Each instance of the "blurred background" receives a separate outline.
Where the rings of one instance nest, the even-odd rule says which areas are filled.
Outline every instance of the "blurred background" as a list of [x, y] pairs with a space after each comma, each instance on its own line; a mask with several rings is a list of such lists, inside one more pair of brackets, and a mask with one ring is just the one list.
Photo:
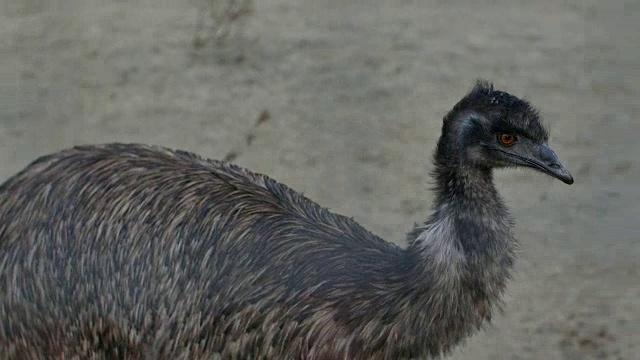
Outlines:
[[513, 281], [509, 284], [504, 315], [453, 353], [452, 359], [640, 359], [640, 345], [640, 124], [638, 120], [640, 87], [640, 1], [526, 1], [344, 0], [231, 0], [232, 7], [222, 0], [0, 0], [0, 182], [39, 156], [78, 144], [112, 142], [144, 142], [192, 151], [209, 158], [226, 159], [277, 179], [336, 212], [351, 216], [377, 234], [401, 245], [410, 226], [427, 218], [432, 200], [428, 174], [443, 115], [481, 77], [493, 81], [496, 87], [526, 98], [539, 108], [551, 130], [553, 147], [577, 181], [571, 186], [525, 170], [497, 173], [498, 186], [515, 216], [521, 247]]

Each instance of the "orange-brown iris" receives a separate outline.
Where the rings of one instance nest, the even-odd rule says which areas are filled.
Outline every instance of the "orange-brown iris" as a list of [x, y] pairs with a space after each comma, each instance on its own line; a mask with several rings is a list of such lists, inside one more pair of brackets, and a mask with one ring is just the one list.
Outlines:
[[516, 142], [517, 138], [515, 135], [511, 134], [501, 134], [499, 138], [502, 144], [505, 145], [511, 145]]

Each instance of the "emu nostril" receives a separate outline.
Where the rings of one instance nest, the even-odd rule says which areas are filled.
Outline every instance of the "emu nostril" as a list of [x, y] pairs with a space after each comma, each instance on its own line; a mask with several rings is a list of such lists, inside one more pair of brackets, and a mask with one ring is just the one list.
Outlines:
[[560, 169], [561, 167], [560, 165], [556, 163], [551, 163], [553, 164], [549, 164], [548, 166], [554, 169]]

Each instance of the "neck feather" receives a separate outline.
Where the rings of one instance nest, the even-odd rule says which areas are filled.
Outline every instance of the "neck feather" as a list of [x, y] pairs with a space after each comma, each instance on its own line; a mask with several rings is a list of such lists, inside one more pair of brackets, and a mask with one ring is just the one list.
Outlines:
[[424, 271], [429, 271], [432, 278], [455, 277], [465, 277], [482, 282], [489, 281], [499, 281], [499, 277], [506, 278], [513, 262], [513, 253], [516, 243], [511, 231], [514, 223], [495, 187], [491, 169], [485, 168], [446, 165], [436, 157], [436, 167], [434, 173], [436, 196], [433, 213], [427, 221], [409, 233], [410, 250]]
[[433, 314], [437, 314], [437, 318], [426, 319], [429, 323], [429, 332], [437, 339], [441, 340], [442, 346], [435, 346], [441, 351], [447, 351], [448, 346], [453, 344], [474, 332], [491, 318], [494, 308], [500, 309], [500, 299], [513, 262], [516, 242], [511, 232], [512, 221], [494, 186], [490, 169], [447, 166], [436, 161], [434, 176], [436, 183], [436, 199], [433, 213], [425, 223], [416, 227], [408, 234], [409, 246], [407, 250], [408, 262], [413, 265], [407, 279], [409, 292], [428, 294], [423, 304]]
[[376, 334], [381, 358], [399, 358], [437, 356], [448, 352], [458, 343], [481, 328], [486, 321], [490, 320], [494, 309], [500, 305], [499, 299], [513, 261], [513, 249], [515, 242], [511, 234], [511, 220], [495, 189], [490, 169], [467, 168], [459, 166], [446, 166], [436, 158], [436, 168], [434, 175], [436, 182], [436, 199], [433, 213], [425, 223], [416, 227], [408, 236], [410, 244], [402, 256], [385, 268], [366, 294], [360, 301], [350, 302], [358, 310], [353, 312], [366, 315], [352, 320], [360, 325], [358, 333], [367, 335]]

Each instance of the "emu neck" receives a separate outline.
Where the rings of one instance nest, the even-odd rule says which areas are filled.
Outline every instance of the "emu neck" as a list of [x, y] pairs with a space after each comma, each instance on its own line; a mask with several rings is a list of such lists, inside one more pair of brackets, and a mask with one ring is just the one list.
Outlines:
[[399, 306], [411, 306], [410, 317], [397, 319], [406, 337], [409, 346], [421, 348], [433, 356], [447, 352], [461, 340], [477, 331], [486, 321], [490, 321], [495, 310], [500, 309], [501, 297], [513, 263], [515, 240], [511, 233], [512, 221], [494, 186], [491, 169], [460, 166], [437, 157], [434, 175], [436, 182], [436, 199], [433, 213], [425, 223], [414, 228], [408, 235], [409, 244], [403, 283], [395, 299]]
[[[513, 222], [494, 185], [491, 169], [471, 166], [465, 166], [446, 160], [436, 154], [436, 166], [434, 176], [436, 183], [436, 196], [433, 213], [424, 224], [415, 228], [409, 235], [409, 251], [416, 262], [415, 270], [421, 273], [425, 286], [432, 289], [438, 284], [444, 284], [448, 287], [458, 285], [461, 292], [467, 290], [463, 284], [474, 284], [479, 292], [485, 294], [489, 300], [495, 299], [501, 291], [513, 262], [513, 251], [516, 244], [511, 229]], [[441, 291], [453, 291], [448, 288]]]

